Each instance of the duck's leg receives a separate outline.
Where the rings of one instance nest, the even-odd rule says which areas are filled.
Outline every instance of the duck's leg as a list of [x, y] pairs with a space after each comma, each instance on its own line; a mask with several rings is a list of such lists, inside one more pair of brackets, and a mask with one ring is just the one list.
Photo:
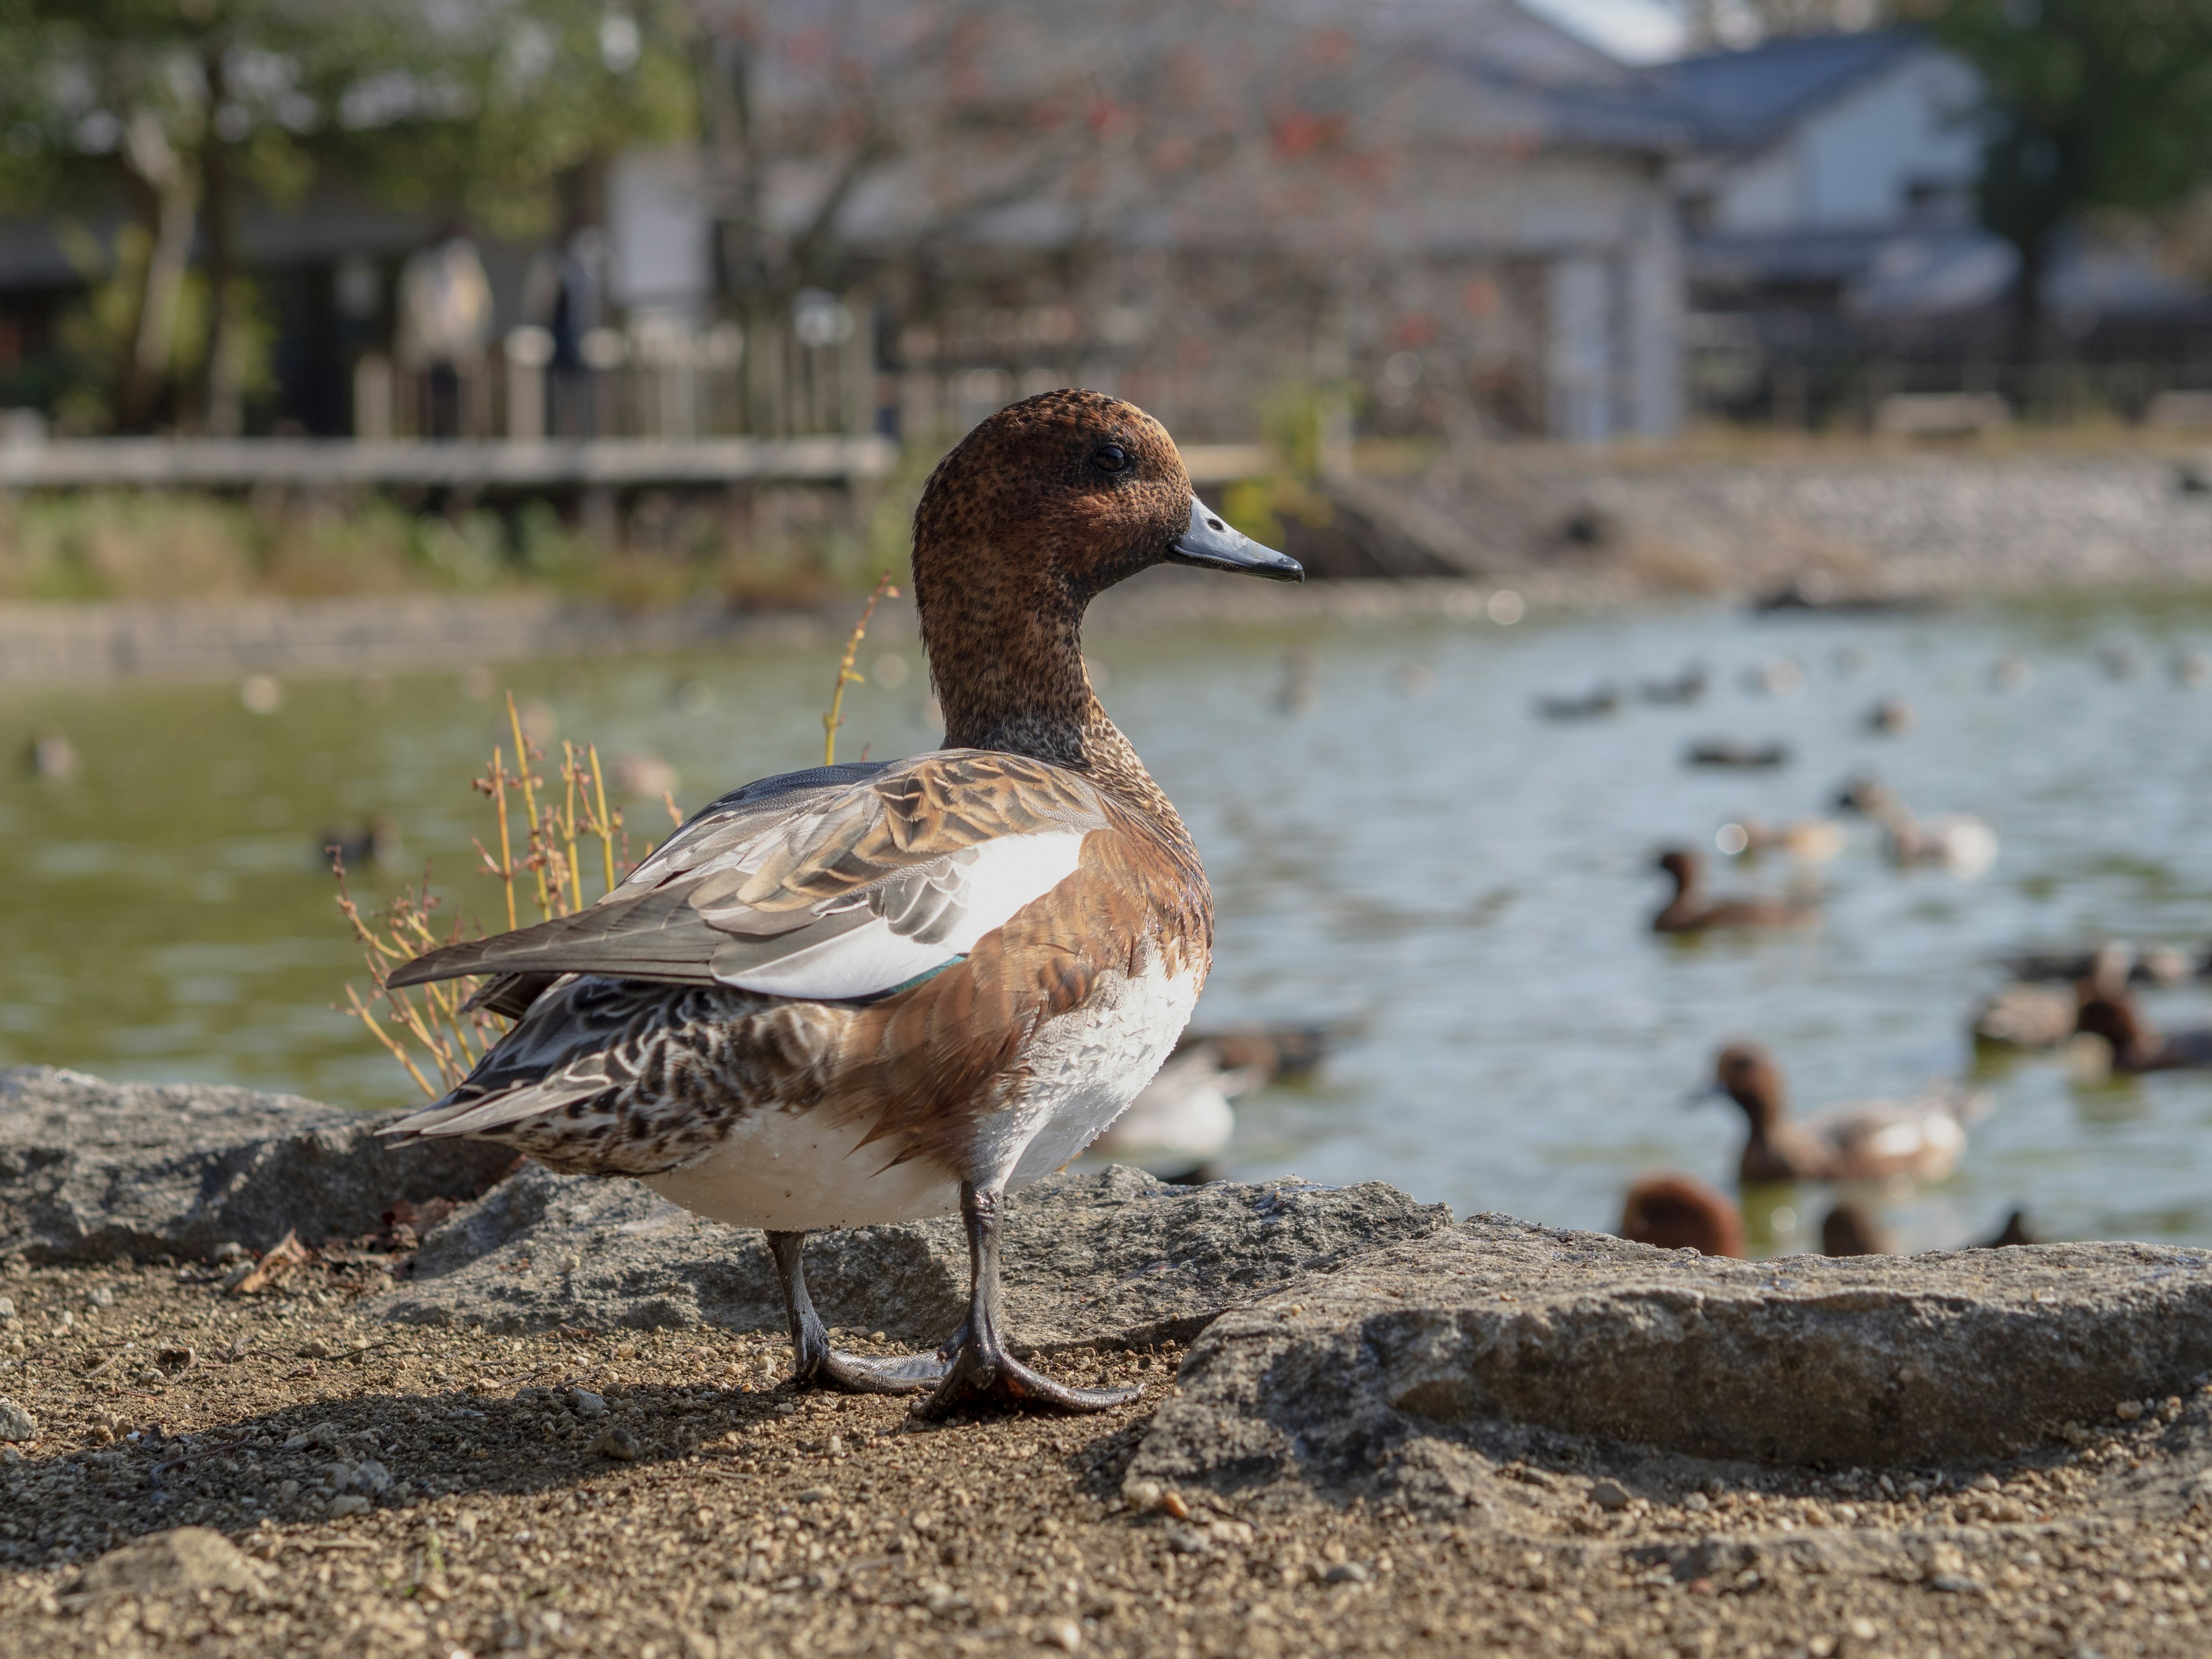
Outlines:
[[1142, 1390], [1134, 1388], [1081, 1389], [1062, 1384], [1019, 1363], [1006, 1352], [1001, 1334], [998, 1250], [1002, 1189], [963, 1182], [961, 1190], [961, 1206], [971, 1259], [971, 1290], [968, 1318], [948, 1347], [951, 1364], [933, 1395], [915, 1409], [921, 1417], [937, 1419], [964, 1407], [984, 1404], [1085, 1413], [1106, 1410], [1134, 1401]]
[[794, 1381], [849, 1392], [892, 1394], [915, 1392], [935, 1384], [946, 1374], [947, 1367], [938, 1356], [924, 1354], [877, 1358], [835, 1352], [811, 1300], [805, 1278], [803, 1258], [805, 1233], [770, 1231], [764, 1235], [781, 1281], [794, 1354]]

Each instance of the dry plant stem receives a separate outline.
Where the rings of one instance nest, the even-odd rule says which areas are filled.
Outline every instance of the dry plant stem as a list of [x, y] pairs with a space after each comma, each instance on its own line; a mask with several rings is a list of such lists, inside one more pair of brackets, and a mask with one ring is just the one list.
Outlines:
[[[609, 806], [601, 759], [596, 746], [562, 743], [561, 797], [540, 803], [529, 764], [544, 756], [528, 747], [511, 693], [508, 724], [518, 746], [519, 770], [508, 771], [502, 745], [495, 745], [486, 775], [473, 780], [474, 789], [492, 802], [498, 829], [496, 854], [480, 839], [471, 838], [483, 872], [501, 882], [509, 929], [520, 926], [515, 886], [519, 869], [536, 877], [540, 913], [548, 919], [574, 914], [586, 905], [580, 841], [596, 837], [607, 891], [612, 891], [634, 866], [622, 808]], [[332, 848], [338, 908], [363, 951], [374, 991], [367, 996], [349, 985], [343, 1011], [359, 1019], [426, 1096], [435, 1097], [461, 1083], [509, 1026], [507, 1020], [467, 1007], [472, 984], [450, 981], [397, 991], [388, 986], [390, 970], [428, 950], [461, 939], [459, 924], [442, 935], [429, 919], [440, 902], [431, 896], [427, 869], [420, 890], [403, 889], [373, 921], [363, 916], [348, 889], [345, 870]], [[523, 846], [519, 861], [508, 792], [520, 786]], [[662, 793], [672, 824], [684, 822], [671, 793]]]
[[[532, 760], [540, 757], [527, 743], [521, 730], [516, 702], [510, 690], [506, 699], [511, 729], [518, 752], [518, 780], [521, 787], [526, 823], [534, 836], [540, 828], [535, 794], [535, 781], [530, 769]], [[545, 866], [540, 860], [534, 872], [542, 916], [549, 918], [556, 914], [549, 890]]]
[[829, 710], [823, 718], [825, 732], [824, 766], [834, 764], [836, 732], [843, 723], [841, 712], [843, 696], [848, 684], [865, 683], [865, 678], [854, 670], [854, 664], [877, 605], [884, 597], [897, 597], [897, 589], [892, 585], [891, 574], [887, 571], [878, 579], [861, 615], [848, 641], [839, 665], [838, 674]]
[[[606, 891], [612, 892], [617, 884], [612, 831], [619, 821], [610, 817], [599, 758], [595, 744], [589, 748], [597, 823], [602, 848]], [[664, 799], [671, 799], [667, 792], [664, 792]]]

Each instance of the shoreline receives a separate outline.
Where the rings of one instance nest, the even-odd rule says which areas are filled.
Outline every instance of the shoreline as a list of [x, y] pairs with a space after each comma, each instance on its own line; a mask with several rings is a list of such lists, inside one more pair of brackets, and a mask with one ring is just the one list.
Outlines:
[[[1512, 617], [1671, 603], [1742, 603], [1798, 585], [1838, 601], [1936, 601], [2101, 592], [2212, 593], [2212, 458], [2136, 450], [2000, 453], [1514, 454], [1502, 452], [1404, 477], [1366, 473], [1328, 487], [1333, 524], [1285, 526], [1285, 550], [1320, 568], [1467, 574], [1360, 575], [1286, 588], [1167, 570], [1100, 597], [1088, 623], [1096, 634], [1174, 626], [1305, 628], [1425, 621], [1494, 626], [1493, 595]], [[538, 591], [183, 601], [0, 602], [0, 688], [238, 678], [250, 674], [322, 678], [579, 656], [734, 646], [814, 646], [843, 638], [861, 604], [858, 595], [811, 607], [763, 611], [709, 602], [641, 608]], [[913, 633], [911, 604], [886, 605], [877, 626], [890, 638]]]

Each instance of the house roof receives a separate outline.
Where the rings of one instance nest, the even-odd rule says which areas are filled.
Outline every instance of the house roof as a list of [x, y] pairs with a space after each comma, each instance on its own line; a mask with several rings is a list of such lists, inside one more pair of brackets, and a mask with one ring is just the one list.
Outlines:
[[1788, 37], [1745, 50], [1704, 54], [1648, 70], [1653, 102], [1694, 128], [1703, 143], [1725, 148], [1759, 148], [1774, 140], [1811, 109], [1825, 104], [1917, 52], [1932, 49], [1928, 37], [1915, 29], [1897, 29]]

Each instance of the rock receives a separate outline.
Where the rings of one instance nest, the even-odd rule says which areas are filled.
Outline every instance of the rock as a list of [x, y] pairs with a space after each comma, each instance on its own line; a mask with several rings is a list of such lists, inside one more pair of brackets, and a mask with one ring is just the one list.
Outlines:
[[330, 1502], [325, 1512], [329, 1519], [340, 1519], [368, 1512], [373, 1506], [368, 1498], [357, 1493], [343, 1493], [333, 1498]]
[[[1186, 1340], [1216, 1315], [1383, 1244], [1423, 1237], [1450, 1224], [1445, 1206], [1421, 1205], [1381, 1182], [1336, 1189], [1292, 1181], [1179, 1188], [1125, 1168], [1049, 1177], [1009, 1200], [1003, 1254], [1008, 1332], [1025, 1352], [1115, 1342]], [[760, 1234], [704, 1222], [629, 1180], [557, 1176], [531, 1164], [426, 1237], [409, 1280], [380, 1301], [386, 1317], [418, 1323], [480, 1322], [495, 1330], [697, 1325], [781, 1331], [785, 1321], [779, 1284]], [[811, 1237], [806, 1255], [810, 1293], [826, 1322], [933, 1346], [958, 1325], [965, 1309], [967, 1255], [957, 1218], [906, 1225], [863, 1228]]]
[[580, 1388], [572, 1388], [568, 1392], [568, 1398], [573, 1409], [579, 1417], [590, 1418], [605, 1415], [608, 1409], [605, 1398], [597, 1393]]
[[1601, 1480], [1592, 1484], [1589, 1494], [1590, 1500], [1601, 1509], [1609, 1511], [1617, 1511], [1629, 1508], [1633, 1497], [1626, 1486], [1613, 1480]]
[[488, 1143], [441, 1142], [396, 1149], [378, 1141], [374, 1130], [386, 1119], [289, 1097], [217, 1085], [110, 1083], [81, 1073], [36, 1066], [0, 1070], [0, 1255], [18, 1251], [34, 1262], [106, 1261], [120, 1254], [205, 1256], [239, 1239], [266, 1249], [295, 1228], [309, 1240], [371, 1231], [394, 1201], [473, 1196], [511, 1161], [512, 1153]]
[[641, 1448], [635, 1436], [627, 1428], [617, 1425], [604, 1430], [586, 1448], [588, 1453], [614, 1461], [634, 1462], [640, 1455]]
[[37, 1431], [36, 1422], [26, 1408], [11, 1398], [0, 1395], [0, 1442], [21, 1443], [33, 1440]]
[[107, 1553], [88, 1565], [66, 1594], [88, 1598], [123, 1592], [148, 1595], [212, 1589], [246, 1591], [258, 1586], [260, 1574], [253, 1563], [221, 1533], [205, 1528], [188, 1526], [143, 1537]]
[[2212, 1365], [2212, 1252], [2131, 1244], [2043, 1246], [1908, 1257], [1732, 1262], [1485, 1216], [1444, 1233], [1356, 1258], [1334, 1273], [1219, 1318], [1198, 1339], [1130, 1468], [1131, 1480], [1305, 1479], [1324, 1487], [1382, 1483], [1457, 1504], [1484, 1504], [1500, 1486], [1484, 1438], [1539, 1430], [1698, 1459], [1861, 1467], [1946, 1463], [2006, 1455], [2045, 1440], [2070, 1420], [2110, 1417], [2115, 1401], [2185, 1390]]

